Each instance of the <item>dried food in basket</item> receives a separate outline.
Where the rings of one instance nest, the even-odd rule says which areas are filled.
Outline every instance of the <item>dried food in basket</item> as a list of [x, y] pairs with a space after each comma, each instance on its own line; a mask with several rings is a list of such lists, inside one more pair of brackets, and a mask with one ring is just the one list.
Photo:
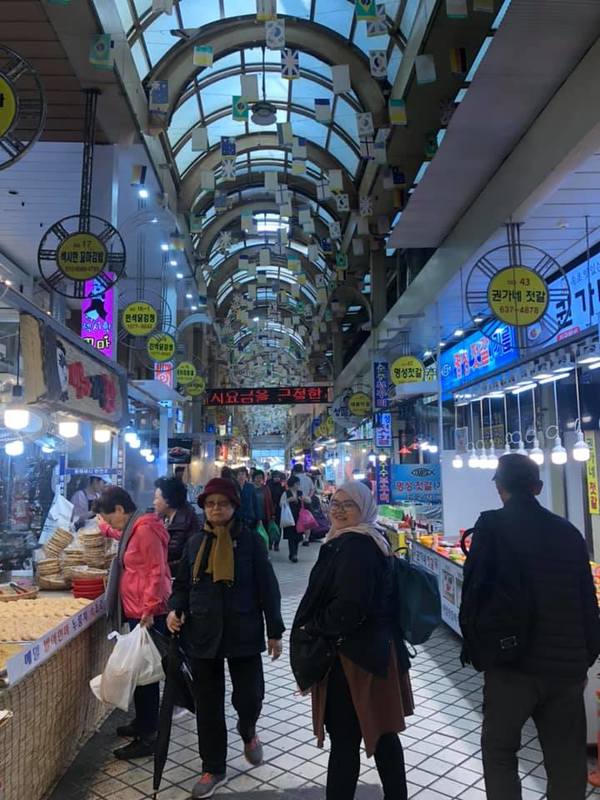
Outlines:
[[4, 584], [0, 586], [0, 603], [4, 603], [14, 601], [35, 600], [39, 592], [38, 586], [33, 586], [21, 587], [21, 589], [17, 591], [12, 585]]
[[87, 566], [80, 567], [76, 567], [72, 568], [71, 572], [73, 580], [82, 580], [103, 579], [107, 577], [108, 573], [106, 569], [95, 568]]
[[57, 558], [46, 558], [38, 561], [36, 567], [38, 575], [54, 575], [60, 572], [60, 560]]
[[56, 575], [48, 576], [38, 576], [38, 584], [40, 589], [48, 591], [64, 591], [70, 589], [70, 580], [67, 580], [61, 573]]
[[44, 546], [45, 553], [50, 556], [57, 556], [61, 553], [73, 542], [74, 538], [71, 533], [61, 528], [57, 528], [48, 540]]

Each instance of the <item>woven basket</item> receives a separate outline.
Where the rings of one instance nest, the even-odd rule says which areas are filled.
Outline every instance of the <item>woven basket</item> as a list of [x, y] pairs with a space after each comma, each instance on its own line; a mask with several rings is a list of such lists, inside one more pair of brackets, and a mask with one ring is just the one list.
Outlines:
[[0, 602], [9, 602], [23, 600], [32, 600], [36, 599], [39, 593], [39, 587], [33, 587], [26, 592], [22, 593], [6, 594], [0, 594]]
[[38, 584], [40, 589], [48, 591], [64, 591], [70, 589], [70, 581], [61, 575], [55, 575], [53, 576], [38, 576]]

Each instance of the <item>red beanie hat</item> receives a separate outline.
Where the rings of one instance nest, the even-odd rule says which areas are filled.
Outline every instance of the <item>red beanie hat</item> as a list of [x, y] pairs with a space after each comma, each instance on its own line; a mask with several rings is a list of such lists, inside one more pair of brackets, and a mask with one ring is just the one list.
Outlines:
[[197, 503], [200, 507], [204, 507], [204, 503], [209, 495], [218, 494], [222, 495], [228, 498], [235, 507], [240, 507], [240, 492], [236, 483], [230, 479], [224, 478], [213, 478], [207, 484], [202, 494], [199, 495]]

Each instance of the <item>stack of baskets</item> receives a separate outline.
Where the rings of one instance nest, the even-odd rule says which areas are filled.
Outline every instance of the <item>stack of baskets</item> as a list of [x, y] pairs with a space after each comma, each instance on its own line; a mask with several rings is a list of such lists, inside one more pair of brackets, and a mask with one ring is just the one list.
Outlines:
[[83, 548], [84, 562], [90, 567], [98, 569], [105, 569], [109, 566], [112, 559], [110, 555], [110, 541], [107, 547], [107, 541], [103, 534], [97, 531], [91, 532], [81, 532], [79, 535], [80, 542]]
[[64, 550], [72, 543], [74, 538], [71, 533], [61, 528], [57, 528], [44, 546], [44, 552], [47, 557], [37, 563], [37, 581], [40, 589], [49, 590], [65, 590], [69, 588], [70, 584], [66, 576], [62, 574], [61, 559]]
[[71, 570], [72, 578], [72, 593], [75, 598], [84, 598], [92, 600], [102, 595], [105, 591], [108, 574], [108, 570], [85, 567], [75, 567]]
[[44, 546], [44, 550], [47, 556], [50, 557], [58, 558], [65, 549], [72, 543], [74, 538], [71, 533], [61, 528], [57, 528]]
[[86, 565], [84, 550], [80, 548], [69, 548], [64, 551], [62, 563], [62, 573], [66, 579], [72, 579], [74, 569]]

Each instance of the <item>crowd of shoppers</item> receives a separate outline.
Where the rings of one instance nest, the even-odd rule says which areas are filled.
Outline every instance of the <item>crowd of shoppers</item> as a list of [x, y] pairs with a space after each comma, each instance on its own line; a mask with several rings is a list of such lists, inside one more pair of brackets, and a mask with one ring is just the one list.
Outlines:
[[[175, 477], [157, 480], [153, 515], [140, 513], [125, 490], [107, 487], [96, 504], [104, 533], [120, 542], [107, 589], [107, 607], [115, 628], [123, 622], [178, 634], [191, 667], [197, 711], [197, 731], [203, 771], [191, 794], [194, 799], [210, 797], [226, 782], [227, 734], [225, 703], [225, 661], [233, 688], [232, 700], [246, 759], [254, 766], [263, 762], [263, 750], [257, 729], [265, 692], [261, 653], [280, 658], [284, 628], [278, 582], [256, 525], [277, 522], [283, 529], [293, 562], [297, 561], [303, 511], [316, 507], [314, 482], [299, 468], [286, 480], [283, 474], [250, 473], [245, 468], [210, 481], [198, 499], [206, 517], [199, 527]], [[523, 725], [531, 717], [537, 727], [548, 777], [548, 800], [585, 800], [587, 765], [583, 694], [587, 673], [600, 653], [600, 623], [595, 591], [584, 539], [570, 523], [544, 509], [536, 499], [542, 488], [538, 467], [527, 457], [516, 454], [502, 457], [494, 478], [504, 508], [483, 513], [472, 531], [466, 564], [460, 620], [464, 638], [463, 661], [485, 673], [482, 751], [487, 800], [522, 800], [517, 758]], [[329, 505], [330, 527], [296, 615], [291, 634], [293, 670], [301, 690], [311, 694], [315, 735], [320, 746], [328, 733], [330, 744], [326, 800], [351, 800], [355, 795], [360, 768], [360, 743], [375, 760], [386, 800], [408, 800], [401, 733], [414, 709], [407, 649], [394, 624], [397, 603], [393, 552], [377, 522], [377, 507], [369, 486], [353, 480], [336, 490]], [[133, 759], [153, 753], [158, 720], [159, 688], [156, 684], [135, 689], [135, 720], [117, 731], [133, 741], [114, 752], [118, 758]]]

